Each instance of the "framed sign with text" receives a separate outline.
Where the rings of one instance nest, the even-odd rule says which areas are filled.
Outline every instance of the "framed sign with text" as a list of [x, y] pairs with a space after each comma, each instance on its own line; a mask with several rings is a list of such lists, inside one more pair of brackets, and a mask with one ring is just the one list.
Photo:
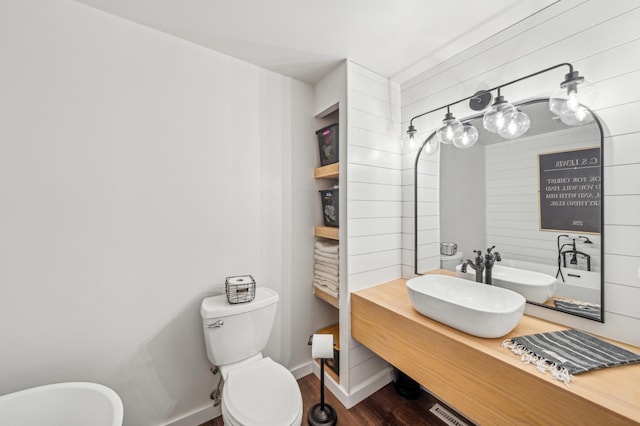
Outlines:
[[586, 233], [601, 233], [601, 157], [600, 148], [591, 148], [542, 154], [538, 154], [539, 178], [539, 202], [540, 230], [564, 231]]

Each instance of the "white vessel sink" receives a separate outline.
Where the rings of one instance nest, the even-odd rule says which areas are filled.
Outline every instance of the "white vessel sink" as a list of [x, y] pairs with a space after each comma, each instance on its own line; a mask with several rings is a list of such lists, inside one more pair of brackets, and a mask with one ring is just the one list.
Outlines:
[[[524, 296], [527, 301], [539, 303], [544, 303], [554, 295], [556, 289], [557, 281], [555, 277], [543, 273], [537, 272], [494, 264], [492, 271], [492, 285], [508, 289], [516, 292]], [[458, 276], [470, 280], [475, 280], [475, 271], [469, 266], [466, 273], [461, 273], [461, 265], [457, 265], [456, 270]]]
[[460, 278], [442, 275], [426, 275], [410, 279], [406, 283], [412, 305], [421, 314], [449, 326], [472, 335], [485, 338], [495, 338], [504, 336], [516, 327], [522, 317], [526, 301], [524, 297], [510, 290], [488, 285], [473, 282]]

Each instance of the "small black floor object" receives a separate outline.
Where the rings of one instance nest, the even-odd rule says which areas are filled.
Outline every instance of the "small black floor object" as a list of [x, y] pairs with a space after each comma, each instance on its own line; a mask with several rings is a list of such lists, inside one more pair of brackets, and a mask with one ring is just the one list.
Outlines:
[[329, 425], [332, 426], [337, 424], [337, 413], [329, 404], [325, 404], [324, 399], [324, 369], [325, 359], [321, 359], [320, 362], [321, 366], [320, 377], [320, 390], [321, 402], [312, 406], [308, 413], [308, 421], [310, 426], [325, 426]]
[[313, 426], [336, 425], [337, 421], [337, 415], [334, 409], [330, 405], [326, 404], [324, 406], [324, 411], [320, 404], [315, 404], [310, 410], [308, 416], [309, 425]]
[[394, 383], [394, 387], [397, 393], [406, 399], [415, 400], [419, 398], [420, 393], [421, 389], [419, 383], [415, 381], [408, 376], [404, 373], [396, 369], [397, 378]]

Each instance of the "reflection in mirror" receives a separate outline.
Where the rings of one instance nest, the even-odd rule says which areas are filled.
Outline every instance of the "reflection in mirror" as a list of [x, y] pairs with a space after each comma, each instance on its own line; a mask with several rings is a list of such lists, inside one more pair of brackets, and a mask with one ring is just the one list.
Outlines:
[[[601, 124], [596, 115], [590, 124], [579, 126], [567, 126], [549, 111], [547, 98], [520, 103], [518, 108], [530, 117], [531, 126], [527, 133], [517, 139], [506, 139], [483, 128], [481, 115], [463, 121], [471, 122], [479, 133], [478, 142], [468, 150], [457, 149], [451, 145], [441, 145], [440, 162], [421, 153], [416, 161], [416, 248], [416, 273], [425, 272], [424, 265], [432, 264], [435, 256], [440, 257], [442, 268], [451, 270], [465, 278], [487, 281], [486, 269], [479, 278], [473, 268], [476, 257], [475, 250], [481, 250], [484, 258], [492, 245], [500, 260], [494, 263], [489, 276], [493, 284], [512, 289], [524, 295], [530, 303], [603, 322], [602, 189], [601, 152], [603, 137]], [[440, 245], [427, 243], [438, 240], [438, 228], [441, 243], [456, 243], [455, 254], [440, 254]], [[451, 253], [453, 246], [444, 244], [442, 253]], [[461, 263], [466, 263], [470, 267], [461, 268]]]

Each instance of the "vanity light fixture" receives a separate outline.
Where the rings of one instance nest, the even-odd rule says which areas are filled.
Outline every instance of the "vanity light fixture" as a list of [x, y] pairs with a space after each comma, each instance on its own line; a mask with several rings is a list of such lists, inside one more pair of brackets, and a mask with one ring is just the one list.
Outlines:
[[516, 109], [516, 115], [511, 119], [507, 121], [505, 125], [500, 128], [498, 132], [499, 135], [506, 139], [514, 139], [519, 137], [523, 135], [529, 129], [530, 125], [530, 120], [528, 116], [524, 113]]
[[587, 124], [594, 120], [587, 106], [595, 97], [597, 91], [594, 85], [586, 81], [573, 67], [571, 63], [561, 63], [492, 88], [487, 90], [482, 90], [462, 99], [417, 115], [411, 118], [406, 134], [410, 143], [405, 152], [413, 151], [417, 130], [413, 123], [417, 119], [426, 115], [446, 108], [447, 111], [442, 125], [423, 142], [418, 151], [424, 150], [428, 156], [438, 151], [440, 143], [450, 144], [463, 149], [473, 146], [478, 138], [478, 131], [469, 124], [464, 124], [457, 120], [450, 111], [450, 107], [459, 103], [470, 100], [470, 108], [475, 111], [481, 110], [491, 102], [491, 92], [497, 91], [497, 95], [491, 107], [483, 116], [483, 125], [487, 130], [498, 134], [507, 139], [512, 139], [523, 135], [529, 129], [530, 123], [529, 117], [507, 101], [501, 96], [500, 89], [513, 84], [565, 66], [569, 69], [558, 91], [549, 98], [549, 106], [552, 112], [558, 116], [563, 123], [573, 126]]
[[513, 105], [506, 101], [500, 93], [499, 87], [497, 91], [498, 95], [490, 108], [485, 113], [483, 117], [483, 125], [485, 129], [493, 133], [497, 133], [506, 128], [509, 124], [517, 115], [517, 110]]
[[492, 102], [493, 96], [491, 92], [484, 90], [480, 90], [473, 95], [469, 100], [469, 107], [474, 111], [481, 111], [485, 109]]
[[426, 155], [432, 155], [436, 153], [439, 149], [440, 145], [440, 143], [438, 139], [435, 135], [430, 136], [427, 140], [426, 139], [423, 145], [423, 149]]
[[406, 132], [406, 136], [403, 140], [403, 151], [410, 152], [414, 150], [417, 146], [416, 136], [417, 130], [411, 123]]
[[453, 145], [458, 148], [462, 149], [466, 149], [472, 147], [477, 141], [479, 136], [477, 130], [474, 126], [469, 123], [463, 123], [463, 132], [460, 138], [453, 141]]
[[549, 100], [549, 109], [560, 118], [562, 122], [568, 125], [579, 125], [586, 124], [594, 120], [584, 105], [591, 104], [597, 95], [597, 90], [596, 86], [579, 75], [579, 72], [571, 70], [565, 77], [564, 81], [560, 83], [560, 89], [552, 94]]
[[581, 104], [575, 112], [571, 111], [564, 110], [559, 116], [560, 120], [565, 124], [571, 126], [578, 126], [587, 124], [593, 122], [594, 120], [592, 115], [587, 108], [586, 108]]
[[447, 112], [443, 121], [443, 124], [437, 129], [436, 134], [437, 139], [440, 143], [449, 144], [455, 143], [457, 141], [462, 137], [463, 131], [463, 127], [462, 123], [453, 116], [449, 109], [449, 106], [447, 106]]

